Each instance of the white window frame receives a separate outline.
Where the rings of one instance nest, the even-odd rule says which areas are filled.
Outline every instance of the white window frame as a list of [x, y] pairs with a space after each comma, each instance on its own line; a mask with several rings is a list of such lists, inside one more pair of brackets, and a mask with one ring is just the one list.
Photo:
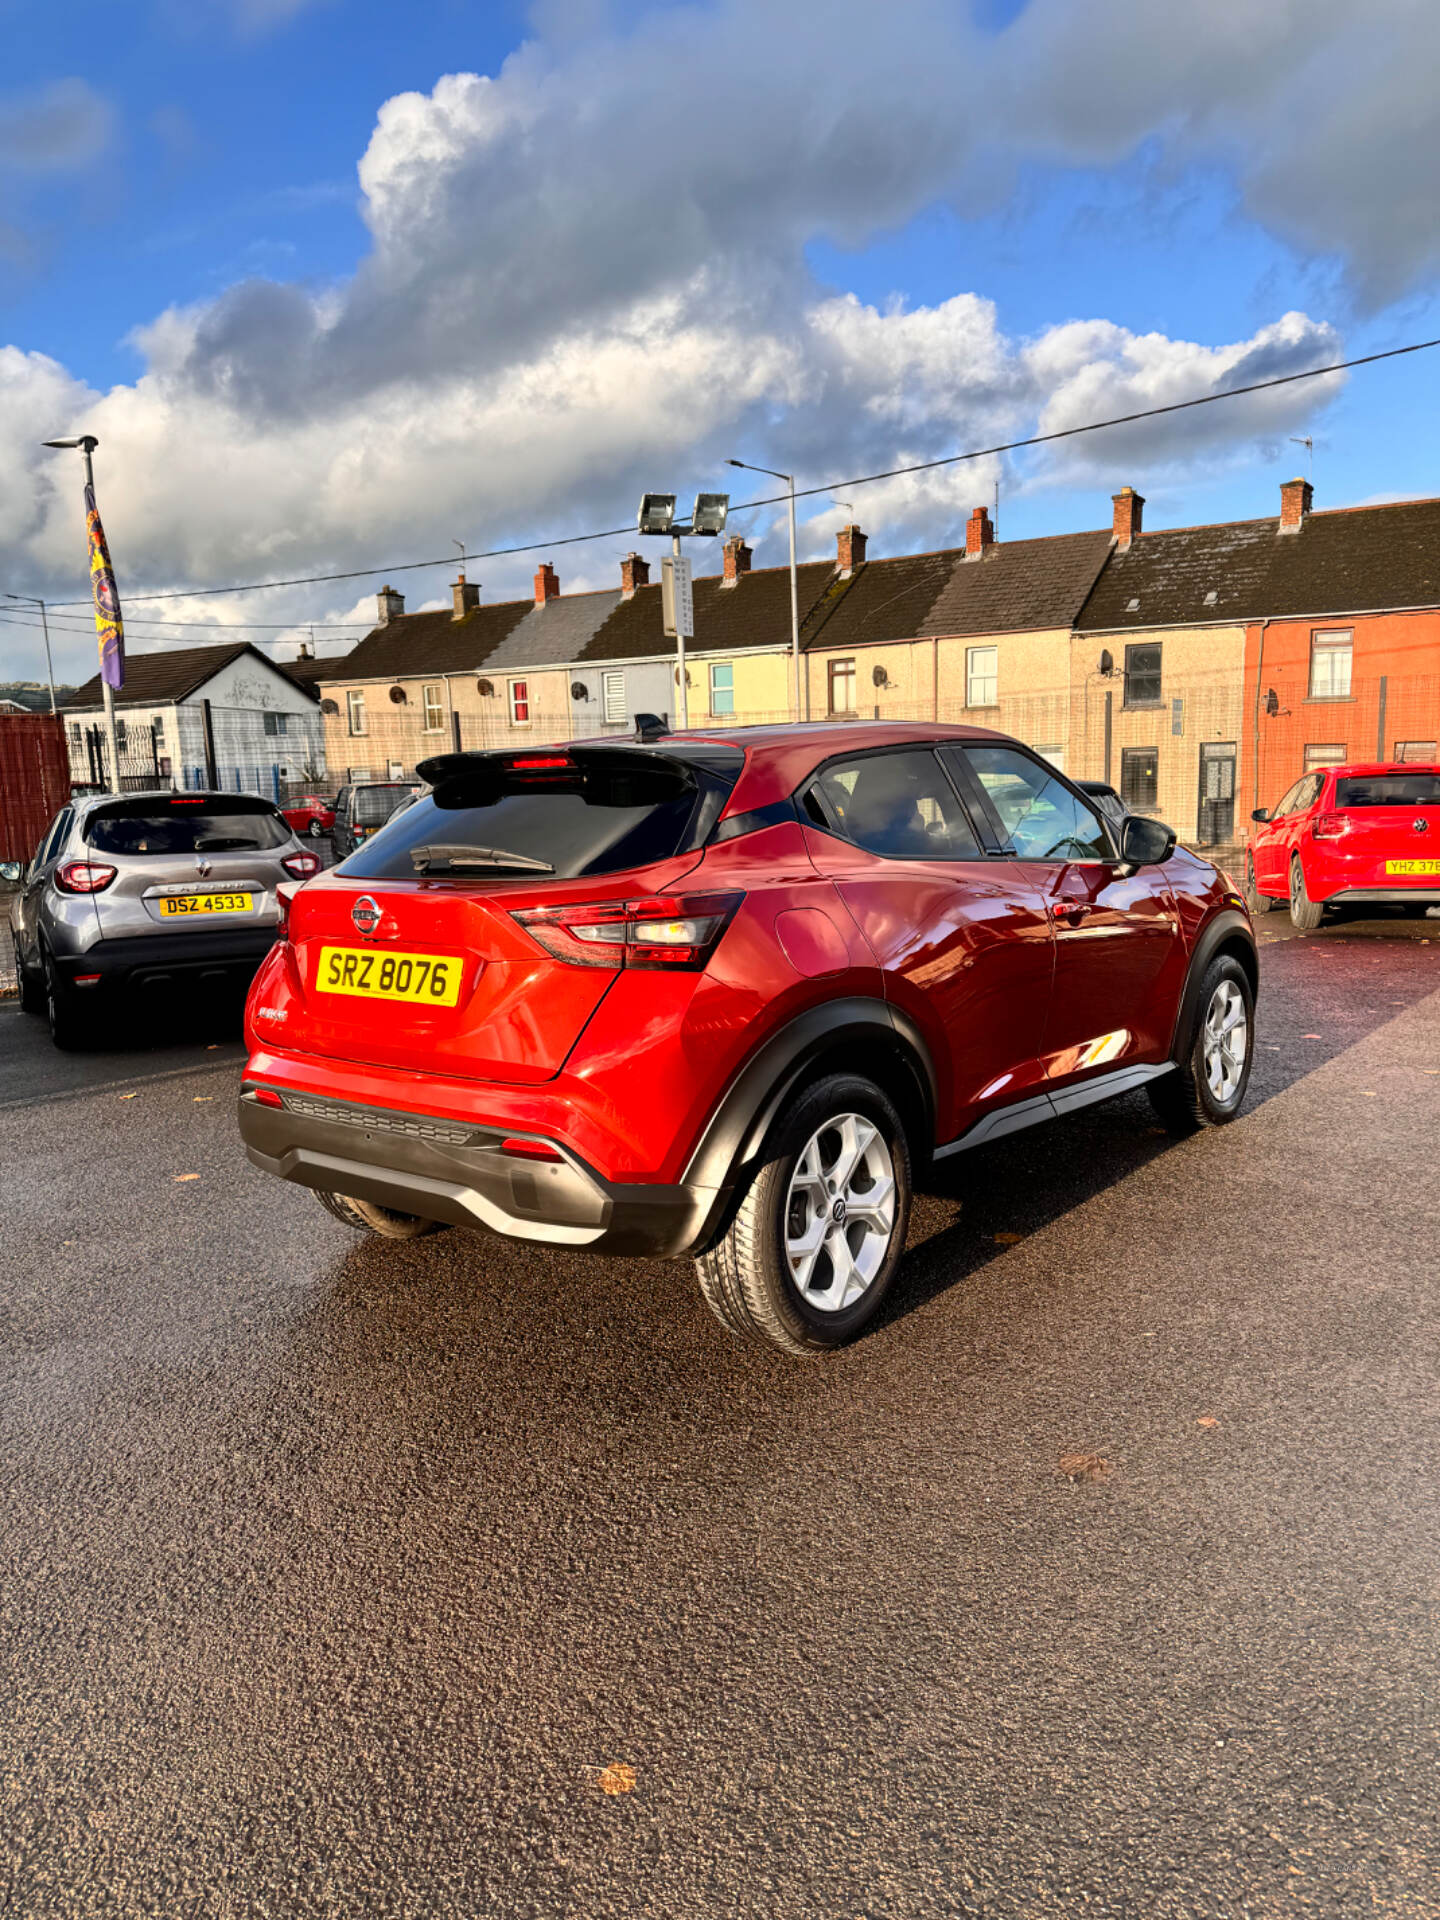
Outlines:
[[[1311, 632], [1309, 696], [1313, 700], [1350, 699], [1353, 676], [1353, 629], [1318, 629]], [[1343, 661], [1343, 675], [1337, 672], [1338, 663]], [[1327, 664], [1323, 676], [1320, 670], [1322, 660]], [[1343, 677], [1343, 686], [1338, 683]]]
[[[507, 684], [507, 695], [510, 724], [516, 727], [528, 727], [532, 725], [530, 709], [532, 704], [528, 686], [528, 676], [510, 679]], [[522, 704], [526, 710], [522, 718], [518, 710]]]
[[1319, 771], [1330, 766], [1344, 764], [1348, 756], [1346, 743], [1307, 743], [1304, 747], [1303, 767], [1306, 774]]
[[[709, 711], [712, 717], [732, 718], [735, 710], [734, 662], [716, 662], [709, 665]], [[729, 686], [719, 686], [716, 676], [722, 673], [729, 674]], [[725, 706], [717, 705], [717, 696], [727, 699], [729, 704]]]
[[[857, 682], [856, 661], [853, 656], [832, 658], [827, 662], [827, 710], [831, 715], [857, 713]], [[835, 701], [836, 683], [844, 683], [848, 688], [850, 699], [848, 706], [836, 706]]]
[[994, 707], [998, 705], [998, 646], [975, 646], [966, 648], [966, 707]]
[[350, 689], [346, 694], [347, 725], [349, 734], [353, 737], [365, 737], [368, 731], [364, 689]]
[[1398, 764], [1435, 764], [1437, 743], [1433, 740], [1429, 741], [1406, 740], [1395, 742], [1395, 749], [1392, 757]]
[[444, 683], [422, 684], [422, 731], [426, 733], [440, 733], [444, 731]]
[[618, 670], [603, 670], [601, 677], [602, 724], [624, 724], [628, 717], [624, 671]]

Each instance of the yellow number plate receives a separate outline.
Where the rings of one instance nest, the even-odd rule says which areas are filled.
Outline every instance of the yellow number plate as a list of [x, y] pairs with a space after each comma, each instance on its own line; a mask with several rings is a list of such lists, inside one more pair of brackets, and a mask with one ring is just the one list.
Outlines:
[[331, 947], [323, 947], [320, 954], [315, 984], [319, 990], [331, 993], [448, 1007], [458, 1004], [464, 961], [454, 956]]
[[228, 892], [224, 893], [196, 894], [160, 897], [159, 904], [161, 917], [173, 917], [187, 915], [230, 914], [252, 911], [255, 897], [250, 892]]
[[1395, 860], [1387, 861], [1385, 870], [1388, 876], [1401, 876], [1434, 875], [1440, 874], [1440, 859], [1428, 860]]

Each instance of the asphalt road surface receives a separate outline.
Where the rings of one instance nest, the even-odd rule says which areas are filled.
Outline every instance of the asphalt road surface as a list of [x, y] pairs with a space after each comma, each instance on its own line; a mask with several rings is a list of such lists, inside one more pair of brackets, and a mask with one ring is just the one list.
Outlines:
[[[686, 1264], [563, 1257], [450, 1232], [412, 1245], [366, 1242], [243, 1162], [232, 1113], [240, 1051], [224, 1026], [78, 1060], [53, 1054], [39, 1024], [0, 1004], [4, 1259], [0, 1287], [0, 1913], [38, 1920], [84, 1916], [627, 1916], [953, 1916], [1425, 1916], [1439, 1912], [1440, 1287], [1440, 931], [1413, 922], [1291, 938], [1268, 917], [1259, 1071], [1240, 1124], [1175, 1145], [1136, 1097], [978, 1156], [919, 1203], [899, 1293], [884, 1324], [847, 1354], [806, 1366], [735, 1347], [701, 1307]], [[1069, 1453], [1108, 1462], [1077, 1484], [1056, 1471]]]

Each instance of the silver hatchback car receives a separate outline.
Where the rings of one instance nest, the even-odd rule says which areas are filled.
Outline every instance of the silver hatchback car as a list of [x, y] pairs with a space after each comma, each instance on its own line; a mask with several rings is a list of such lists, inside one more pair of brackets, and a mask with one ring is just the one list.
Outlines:
[[279, 886], [311, 877], [323, 863], [300, 842], [274, 805], [252, 794], [160, 792], [78, 798], [56, 815], [27, 869], [8, 868], [5, 876], [20, 881], [10, 919], [22, 1007], [48, 1016], [54, 1044], [70, 1051], [99, 1037], [102, 1013], [166, 1005], [177, 991], [242, 989], [273, 943], [279, 919]]

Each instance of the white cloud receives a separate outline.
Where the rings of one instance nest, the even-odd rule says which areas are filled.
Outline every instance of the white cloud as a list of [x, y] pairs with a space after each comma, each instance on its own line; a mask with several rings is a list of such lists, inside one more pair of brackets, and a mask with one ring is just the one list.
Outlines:
[[107, 148], [114, 130], [114, 113], [108, 103], [82, 78], [65, 78], [33, 92], [0, 100], [0, 168], [33, 174], [67, 171], [89, 164]]

